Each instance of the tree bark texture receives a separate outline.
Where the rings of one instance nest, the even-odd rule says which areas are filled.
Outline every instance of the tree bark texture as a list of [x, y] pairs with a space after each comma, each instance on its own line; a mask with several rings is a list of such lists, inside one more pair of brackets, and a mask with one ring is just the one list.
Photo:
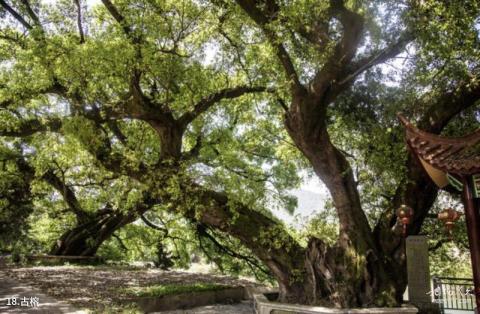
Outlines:
[[[262, 88], [240, 86], [220, 91], [200, 100], [191, 111], [176, 119], [168, 104], [156, 105], [142, 90], [141, 69], [132, 69], [130, 92], [117, 106], [108, 106], [102, 114], [110, 119], [136, 119], [145, 121], [156, 131], [161, 145], [161, 155], [158, 164], [150, 168], [143, 163], [133, 169], [121, 154], [112, 150], [109, 136], [102, 126], [105, 122], [100, 114], [95, 115], [81, 107], [90, 103], [80, 95], [69, 95], [67, 87], [59, 85], [60, 80], [54, 78], [55, 87], [44, 93], [54, 93], [71, 101], [77, 113], [92, 121], [98, 132], [94, 135], [97, 142], [104, 141], [104, 145], [88, 145], [88, 139], [83, 139], [85, 148], [109, 171], [131, 177], [148, 186], [176, 211], [182, 210], [186, 217], [237, 238], [267, 266], [279, 284], [280, 294], [279, 301], [286, 302], [332, 305], [342, 307], [395, 306], [400, 302], [406, 283], [405, 260], [400, 233], [396, 232], [394, 210], [404, 203], [414, 208], [415, 214], [409, 233], [418, 233], [426, 216], [436, 197], [437, 189], [429, 180], [418, 163], [410, 157], [407, 162], [406, 181], [400, 183], [390, 208], [386, 208], [379, 222], [371, 227], [362, 206], [356, 180], [347, 157], [335, 146], [328, 132], [327, 109], [351, 86], [358, 75], [398, 54], [413, 37], [403, 33], [393, 45], [364, 57], [356, 55], [364, 35], [365, 25], [364, 17], [340, 0], [331, 0], [323, 22], [314, 25], [292, 26], [291, 31], [324, 54], [326, 46], [333, 47], [309, 82], [302, 82], [289, 52], [286, 36], [277, 34], [272, 24], [283, 24], [279, 1], [271, 0], [236, 0], [237, 5], [254, 21], [272, 47], [285, 73], [291, 100], [285, 115], [285, 127], [295, 145], [309, 161], [316, 174], [329, 190], [340, 222], [339, 240], [330, 247], [320, 239], [310, 238], [307, 247], [302, 247], [286, 230], [283, 224], [263, 212], [249, 207], [223, 193], [207, 189], [195, 183], [183, 183], [183, 198], [191, 198], [183, 204], [166, 190], [163, 184], [168, 177], [176, 174], [176, 167], [190, 152], [182, 152], [182, 142], [185, 131], [193, 120], [221, 100], [239, 97], [243, 94], [266, 91]], [[73, 194], [66, 189], [65, 183], [47, 175], [43, 177], [62, 193], [66, 202], [77, 215], [79, 225], [62, 236], [51, 254], [90, 256], [94, 254], [102, 242], [117, 229], [136, 219], [134, 213], [100, 213], [92, 217], [85, 216]], [[418, 124], [421, 129], [438, 134], [456, 114], [473, 105], [480, 97], [480, 83], [463, 82], [456, 90], [448, 93], [433, 103]], [[137, 51], [142, 42], [122, 14], [111, 1], [103, 0], [104, 4]], [[20, 137], [47, 130], [58, 129], [62, 121], [50, 121], [48, 128], [44, 122], [33, 120], [17, 131], [4, 131], [3, 135]], [[330, 24], [339, 24], [341, 30], [336, 38], [328, 38]], [[27, 30], [32, 27], [18, 14], [7, 9]]]
[[76, 256], [94, 256], [101, 245], [104, 241], [111, 237], [113, 233], [122, 227], [132, 222], [136, 219], [136, 215], [110, 211], [98, 214], [86, 221], [79, 223], [73, 228], [65, 232], [57, 241], [52, 248], [50, 252], [51, 255]]

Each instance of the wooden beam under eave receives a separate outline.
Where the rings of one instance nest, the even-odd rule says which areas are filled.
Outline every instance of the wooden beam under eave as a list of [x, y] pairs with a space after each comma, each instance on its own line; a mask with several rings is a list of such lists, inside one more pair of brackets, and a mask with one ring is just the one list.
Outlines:
[[419, 160], [420, 160], [422, 165], [432, 180], [439, 188], [443, 188], [447, 186], [449, 183], [446, 173], [432, 166], [419, 156], [418, 155]]

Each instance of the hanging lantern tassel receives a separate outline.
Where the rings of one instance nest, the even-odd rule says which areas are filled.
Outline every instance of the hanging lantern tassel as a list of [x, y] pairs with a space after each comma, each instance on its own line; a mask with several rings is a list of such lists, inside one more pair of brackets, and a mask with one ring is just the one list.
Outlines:
[[453, 237], [452, 234], [452, 230], [454, 226], [456, 221], [458, 221], [462, 213], [455, 210], [451, 208], [447, 208], [439, 213], [438, 215], [438, 219], [443, 222], [448, 234], [449, 237], [452, 241]]
[[414, 212], [412, 208], [406, 205], [401, 205], [399, 209], [397, 210], [396, 214], [399, 220], [403, 227], [403, 237], [406, 237], [407, 233], [407, 226], [410, 224], [414, 214]]

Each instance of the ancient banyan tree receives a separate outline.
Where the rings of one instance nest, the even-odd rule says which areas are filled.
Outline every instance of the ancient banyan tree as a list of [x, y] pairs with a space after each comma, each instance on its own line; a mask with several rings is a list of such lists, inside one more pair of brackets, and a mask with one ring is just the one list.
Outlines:
[[474, 280], [476, 301], [477, 309], [480, 309], [480, 129], [473, 133], [462, 137], [450, 138], [424, 132], [416, 128], [408, 121], [403, 116], [399, 115], [400, 120], [406, 126], [406, 138], [408, 146], [427, 172], [432, 180], [441, 188], [451, 191], [462, 192], [469, 241]]

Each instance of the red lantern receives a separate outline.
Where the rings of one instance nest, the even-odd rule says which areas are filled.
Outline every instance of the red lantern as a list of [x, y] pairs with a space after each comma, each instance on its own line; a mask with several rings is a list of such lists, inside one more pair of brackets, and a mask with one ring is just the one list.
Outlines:
[[405, 237], [407, 233], [407, 227], [412, 221], [412, 217], [413, 219], [414, 212], [412, 208], [406, 205], [401, 205], [398, 209], [396, 213], [397, 216], [399, 220], [403, 227], [403, 236]]
[[462, 214], [459, 212], [451, 208], [447, 208], [439, 213], [438, 215], [438, 219], [442, 221], [444, 224], [448, 234], [449, 234], [450, 238], [452, 237], [452, 230], [456, 221], [458, 221], [460, 217]]

